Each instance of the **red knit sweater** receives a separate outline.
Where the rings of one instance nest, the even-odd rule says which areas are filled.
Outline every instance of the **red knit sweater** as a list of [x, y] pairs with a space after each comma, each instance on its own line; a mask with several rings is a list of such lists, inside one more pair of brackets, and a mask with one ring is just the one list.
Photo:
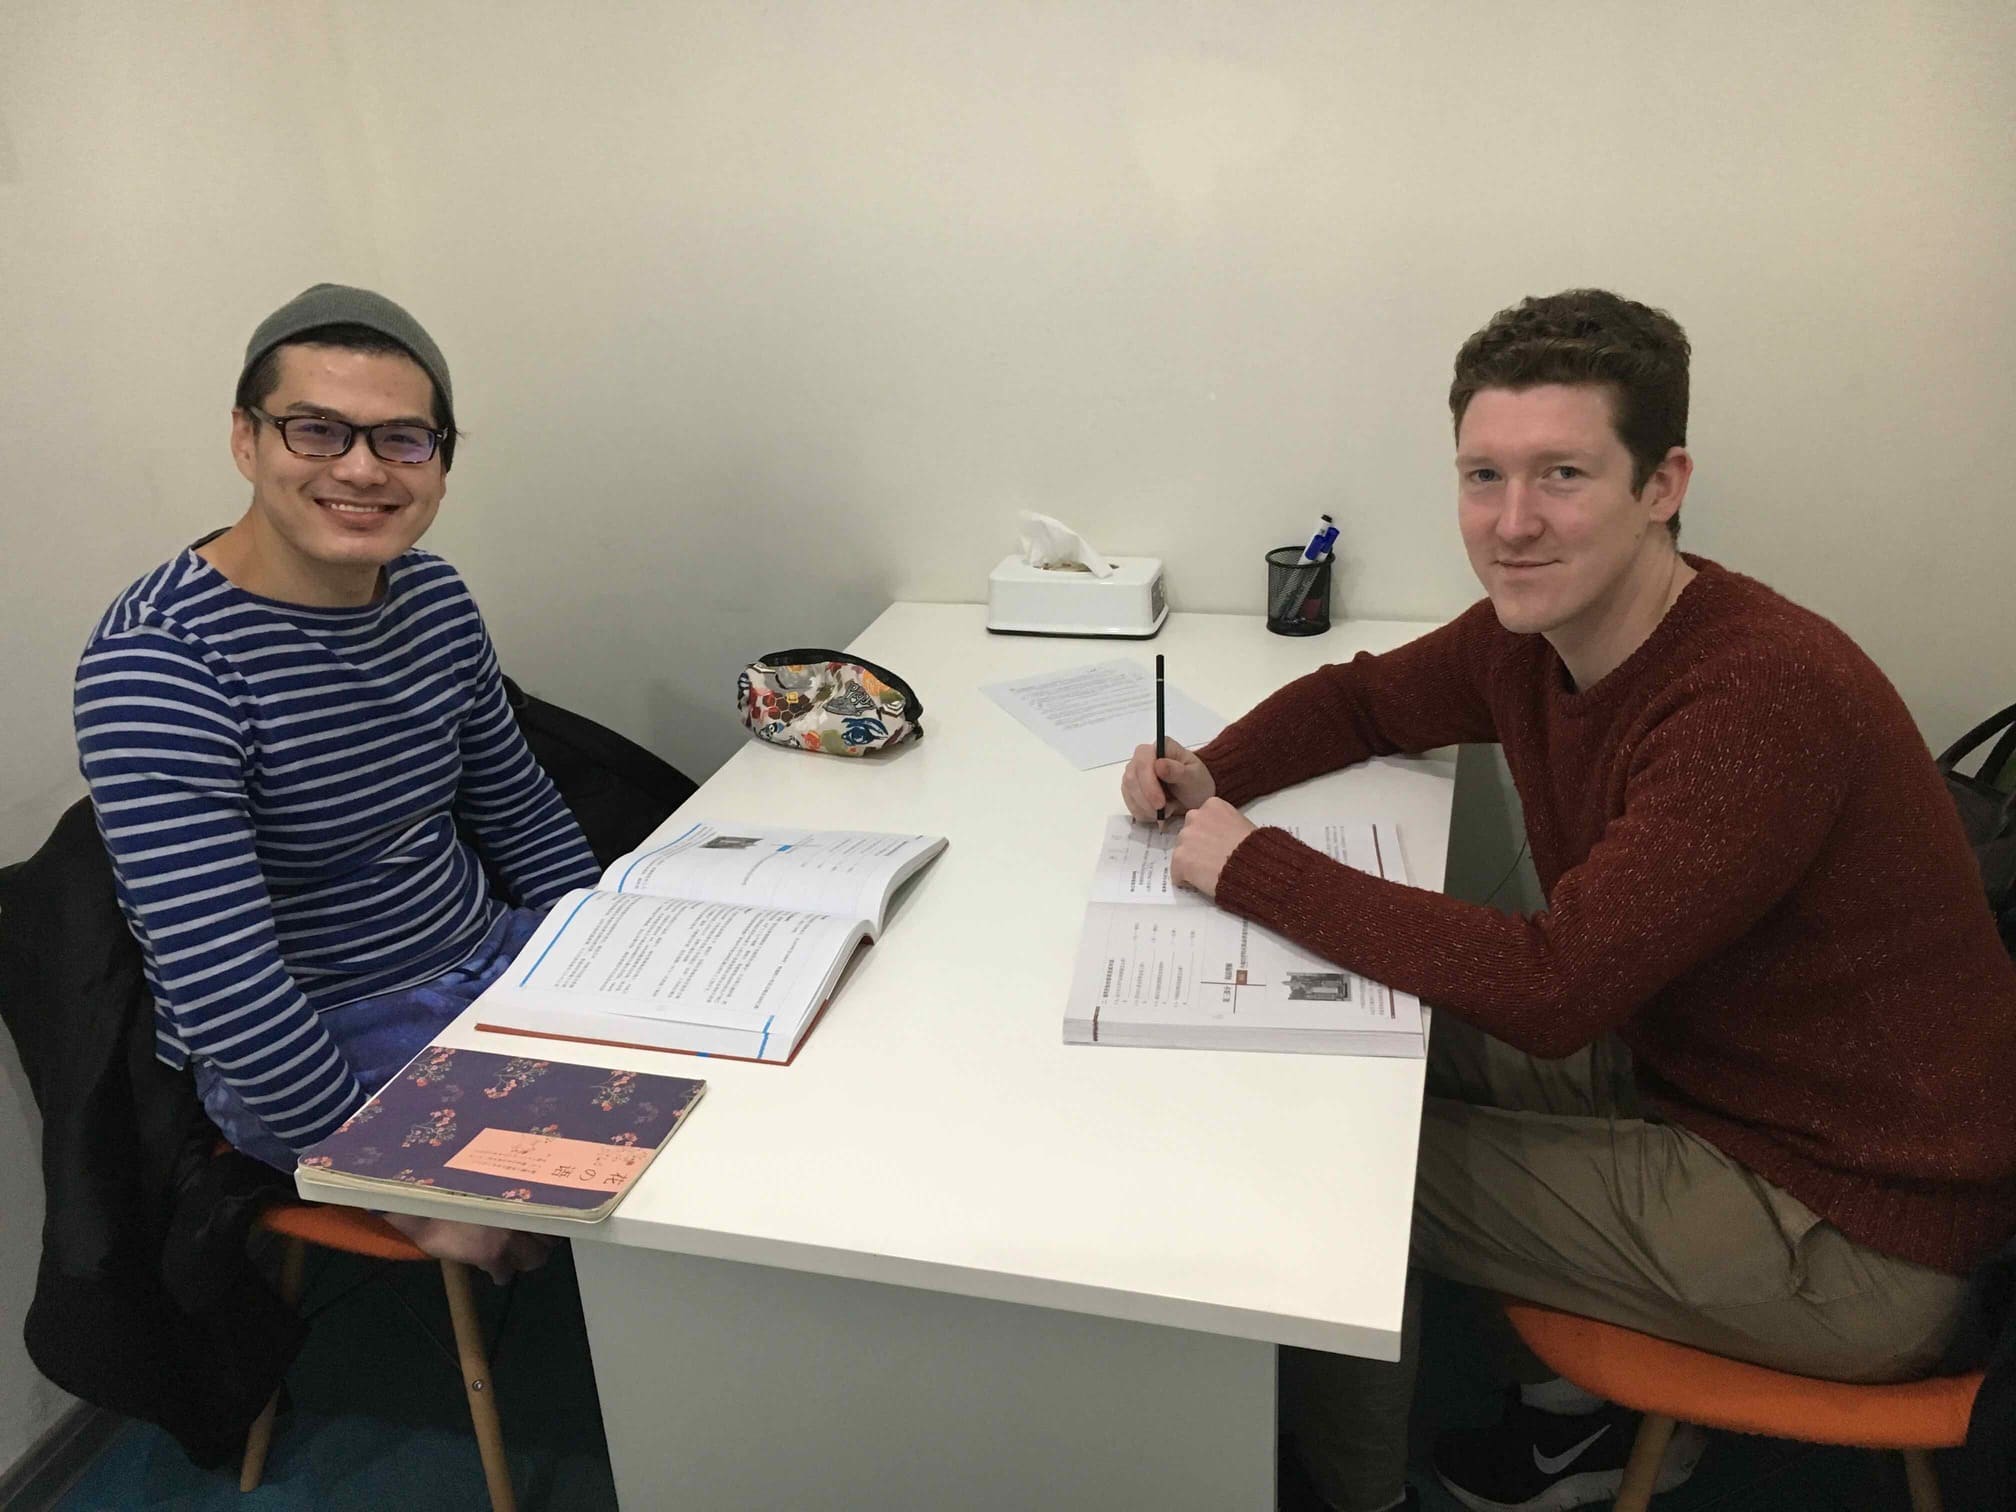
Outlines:
[[1411, 992], [1533, 1055], [1560, 1058], [1612, 1030], [1632, 1049], [1647, 1104], [1798, 1197], [1858, 1243], [1959, 1274], [2016, 1232], [2016, 969], [1998, 941], [1955, 810], [1898, 693], [1839, 629], [1752, 580], [1690, 556], [1699, 573], [1645, 643], [1609, 677], [1578, 693], [1543, 637], [1506, 633], [1487, 602], [1400, 650], [1321, 669], [1271, 696], [1201, 751], [1223, 797], [1235, 804], [1370, 756], [1497, 740], [1519, 791], [1547, 911], [1522, 917], [1365, 876], [1267, 827], [1238, 845], [1219, 877], [1217, 901], [1367, 976]]

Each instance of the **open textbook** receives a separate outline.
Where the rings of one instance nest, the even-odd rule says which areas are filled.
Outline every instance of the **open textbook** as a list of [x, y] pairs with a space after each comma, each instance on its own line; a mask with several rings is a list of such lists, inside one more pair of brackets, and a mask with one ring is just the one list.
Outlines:
[[[1416, 1057], [1426, 1053], [1419, 999], [1357, 975], [1171, 881], [1170, 859], [1179, 831], [1115, 815], [1106, 825], [1063, 1026], [1066, 1043], [1288, 1051]], [[1396, 829], [1389, 823], [1337, 821], [1279, 826], [1339, 862], [1392, 880], [1407, 881]]]
[[648, 845], [611, 863], [595, 890], [579, 889], [561, 898], [506, 972], [478, 1001], [479, 1028], [776, 1062], [790, 1060], [860, 942], [878, 937], [896, 888], [944, 849], [943, 837], [720, 825], [698, 821], [670, 840]]

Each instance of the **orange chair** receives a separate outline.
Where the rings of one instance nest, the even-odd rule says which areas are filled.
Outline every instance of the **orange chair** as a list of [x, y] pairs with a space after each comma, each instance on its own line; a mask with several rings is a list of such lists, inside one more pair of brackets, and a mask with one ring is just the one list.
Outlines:
[[1941, 1501], [1928, 1451], [1963, 1444], [1982, 1372], [1893, 1385], [1852, 1385], [1802, 1377], [1727, 1359], [1621, 1327], [1506, 1298], [1505, 1315], [1526, 1346], [1552, 1369], [1583, 1389], [1644, 1414], [1615, 1503], [1616, 1512], [1646, 1512], [1663, 1453], [1678, 1422], [1812, 1443], [1902, 1450], [1913, 1512], [1939, 1512]]
[[[288, 1305], [298, 1305], [304, 1285], [307, 1244], [386, 1261], [425, 1261], [431, 1258], [383, 1220], [359, 1209], [282, 1201], [262, 1212], [257, 1225], [284, 1238], [281, 1293]], [[440, 1266], [477, 1442], [493, 1512], [515, 1512], [515, 1503], [487, 1359], [472, 1292], [469, 1266], [441, 1259]], [[258, 1488], [270, 1445], [278, 1397], [277, 1390], [249, 1431], [241, 1473], [241, 1493]]]

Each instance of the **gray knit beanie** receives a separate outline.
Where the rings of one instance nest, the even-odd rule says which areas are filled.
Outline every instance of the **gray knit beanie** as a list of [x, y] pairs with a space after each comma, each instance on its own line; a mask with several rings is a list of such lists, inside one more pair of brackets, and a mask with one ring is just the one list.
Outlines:
[[384, 336], [406, 349], [438, 387], [442, 402], [451, 412], [437, 417], [438, 424], [452, 426], [452, 391], [447, 363], [431, 337], [404, 308], [376, 292], [337, 284], [323, 283], [310, 287], [269, 315], [255, 330], [248, 345], [239, 383], [270, 350], [307, 331], [329, 325], [358, 325]]

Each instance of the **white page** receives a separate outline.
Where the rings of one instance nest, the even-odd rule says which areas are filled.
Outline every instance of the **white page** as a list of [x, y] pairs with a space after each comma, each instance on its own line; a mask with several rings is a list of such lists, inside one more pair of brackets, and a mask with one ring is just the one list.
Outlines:
[[513, 1005], [567, 1011], [571, 1006], [627, 1016], [734, 1029], [788, 1040], [797, 1024], [820, 1006], [826, 982], [860, 935], [859, 923], [834, 916], [577, 889], [561, 899], [500, 980], [501, 997]]
[[1071, 999], [1071, 1016], [1157, 1024], [1235, 1024], [1270, 1030], [1351, 1030], [1421, 1034], [1419, 1002], [1322, 958], [1263, 927], [1219, 909], [1148, 909], [1127, 904], [1093, 903], [1088, 909]]
[[[1108, 817], [1091, 888], [1090, 901], [1215, 907], [1203, 894], [1173, 883], [1169, 860], [1182, 830], [1179, 821], [1160, 826], [1122, 814]], [[1391, 825], [1342, 820], [1323, 822], [1282, 821], [1274, 825], [1332, 859], [1374, 875], [1405, 882], [1407, 878], [1396, 831]]]
[[1090, 894], [1092, 902], [1160, 904], [1212, 908], [1212, 901], [1190, 888], [1177, 886], [1172, 880], [1170, 856], [1181, 833], [1181, 823], [1171, 822], [1162, 827], [1121, 814], [1108, 818]]
[[[1150, 666], [1128, 658], [985, 685], [981, 691], [1082, 770], [1127, 761], [1139, 745], [1152, 743], [1155, 737], [1154, 678]], [[1171, 682], [1165, 682], [1165, 732], [1191, 750], [1212, 739], [1227, 722], [1183, 693]]]
[[[1173, 1026], [1241, 1026], [1261, 1030], [1422, 1034], [1423, 1020], [1419, 1000], [1354, 973], [1173, 883], [1169, 860], [1181, 829], [1109, 816], [1095, 870], [1066, 1019]], [[1383, 821], [1287, 821], [1277, 826], [1336, 861], [1391, 880], [1408, 880], [1396, 827]]]
[[692, 824], [674, 838], [616, 859], [600, 879], [602, 889], [627, 894], [649, 894], [841, 915], [874, 924], [891, 881], [944, 845], [939, 837], [852, 831], [820, 831], [717, 824], [703, 821]]

